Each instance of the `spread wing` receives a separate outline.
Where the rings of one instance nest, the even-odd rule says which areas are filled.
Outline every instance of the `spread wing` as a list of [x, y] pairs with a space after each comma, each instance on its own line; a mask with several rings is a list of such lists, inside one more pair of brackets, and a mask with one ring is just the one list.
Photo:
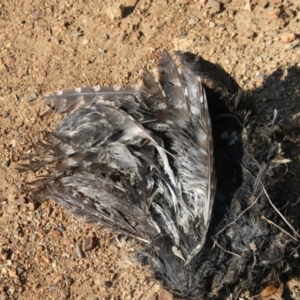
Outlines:
[[176, 254], [187, 264], [200, 252], [206, 239], [216, 186], [213, 162], [213, 150], [211, 126], [206, 97], [200, 78], [185, 63], [180, 70], [166, 51], [159, 64], [159, 81], [145, 71], [143, 77], [143, 86], [135, 89], [103, 88], [99, 86], [62, 91], [46, 97], [46, 102], [55, 112], [66, 113], [54, 132], [49, 134], [36, 153], [30, 157], [29, 169], [35, 170], [46, 167], [51, 169], [51, 174], [35, 183], [34, 195], [40, 199], [48, 197], [67, 207], [69, 211], [84, 218], [88, 221], [134, 236], [147, 242], [151, 242], [161, 236], [168, 236], [177, 250]]

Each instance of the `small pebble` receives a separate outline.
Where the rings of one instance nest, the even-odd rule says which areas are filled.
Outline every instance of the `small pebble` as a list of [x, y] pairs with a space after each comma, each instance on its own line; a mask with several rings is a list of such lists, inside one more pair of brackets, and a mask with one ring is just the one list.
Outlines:
[[63, 252], [62, 257], [70, 258], [70, 254], [68, 253], [64, 253]]
[[259, 63], [263, 61], [263, 58], [261, 56], [257, 56], [259, 57], [255, 57], [257, 58], [255, 59], [257, 63]]
[[46, 256], [44, 254], [41, 258], [43, 259], [41, 260], [47, 264], [50, 264], [51, 263], [51, 259], [50, 259]]
[[76, 244], [75, 247], [75, 253], [78, 258], [83, 258], [84, 256], [81, 246], [82, 245]]
[[34, 10], [33, 9], [32, 16], [34, 20], [40, 19], [44, 16], [44, 12], [40, 9], [38, 8]]
[[52, 292], [56, 290], [58, 288], [54, 285], [50, 285], [48, 289], [49, 289], [50, 292]]
[[290, 32], [284, 32], [286, 33], [282, 33], [280, 37], [283, 42], [285, 43], [289, 43], [295, 40], [296, 39], [296, 35], [294, 33]]
[[18, 162], [20, 158], [19, 156], [15, 155], [14, 156], [13, 154], [12, 159], [14, 162]]
[[245, 36], [250, 39], [251, 38], [255, 37], [255, 32], [253, 30], [249, 29], [245, 31]]
[[25, 270], [21, 268], [17, 268], [16, 272], [17, 270], [17, 273], [18, 277], [19, 276], [23, 274], [25, 271]]
[[9, 272], [9, 277], [13, 278], [17, 278], [18, 276], [17, 271], [14, 269], [9, 269], [8, 274]]
[[113, 5], [109, 7], [106, 12], [107, 16], [112, 20], [119, 19], [123, 18], [124, 14], [124, 6], [120, 4], [116, 3], [117, 4], [111, 4]]
[[8, 258], [8, 251], [5, 249], [1, 249], [0, 253], [0, 257], [2, 261], [6, 261]]
[[102, 48], [98, 48], [98, 51], [100, 55], [103, 55], [108, 51]]
[[181, 33], [182, 36], [187, 36], [188, 34], [189, 33], [185, 30], [184, 29]]
[[59, 231], [55, 229], [54, 229], [50, 231], [50, 235], [56, 237], [61, 237], [62, 235], [63, 234]]
[[17, 142], [16, 139], [12, 139], [9, 144], [12, 148], [15, 148]]
[[209, 24], [209, 28], [213, 28], [217, 25], [212, 21], [210, 21]]
[[67, 277], [65, 281], [68, 287], [69, 287], [74, 284], [75, 280], [73, 278], [69, 277]]
[[190, 18], [188, 21], [188, 24], [191, 25], [197, 24], [199, 22], [199, 18], [195, 17], [192, 17], [194, 18]]
[[83, 39], [82, 44], [84, 46], [88, 45], [89, 44], [89, 40], [87, 39]]
[[134, 278], [129, 282], [131, 283], [129, 283], [131, 287], [135, 287], [137, 283], [137, 279], [135, 278]]
[[2, 246], [10, 243], [9, 239], [5, 237], [0, 237], [0, 246]]
[[95, 245], [95, 241], [93, 237], [88, 237], [83, 241], [82, 248], [82, 249], [84, 252], [89, 251], [93, 249]]
[[27, 99], [28, 102], [31, 102], [37, 99], [38, 97], [39, 96], [35, 93], [33, 93], [29, 95]]
[[109, 39], [109, 35], [105, 34], [102, 36], [102, 38], [104, 41]]
[[266, 75], [260, 73], [258, 76], [258, 77], [260, 80], [264, 80], [266, 76]]
[[204, 16], [202, 17], [206, 17], [205, 18], [209, 16], [209, 14], [208, 10], [205, 10], [202, 15]]
[[13, 295], [15, 293], [16, 289], [14, 286], [11, 286], [9, 289], [10, 296], [11, 295]]
[[273, 20], [278, 18], [280, 14], [280, 9], [273, 9], [269, 11], [268, 14], [269, 19]]
[[244, 8], [244, 10], [252, 11], [252, 7], [251, 2], [252, 1], [248, 0], [245, 5]]
[[2, 167], [9, 167], [10, 165], [10, 160], [4, 160], [1, 164]]
[[37, 218], [41, 218], [41, 217], [43, 214], [43, 209], [39, 208], [35, 213], [35, 217]]
[[8, 266], [12, 266], [13, 263], [11, 259], [10, 259], [6, 261], [6, 265]]
[[104, 281], [104, 285], [108, 288], [112, 286], [113, 284], [113, 282], [111, 281]]
[[273, 42], [273, 40], [270, 40], [266, 42], [266, 44], [267, 46], [271, 46]]
[[28, 74], [28, 67], [26, 66], [20, 66], [17, 72], [18, 77], [21, 78], [22, 78]]
[[39, 251], [43, 251], [44, 250], [44, 246], [43, 245], [40, 245], [36, 246], [36, 249]]
[[52, 285], [55, 285], [63, 279], [64, 278], [60, 275], [56, 277], [53, 281]]
[[65, 232], [66, 228], [62, 226], [58, 226], [57, 229], [58, 231], [62, 233]]
[[206, 6], [209, 10], [210, 13], [215, 14], [220, 12], [221, 8], [221, 3], [219, 1], [213, 0], [208, 0]]
[[34, 211], [36, 208], [37, 204], [33, 202], [30, 202], [30, 204], [29, 202], [27, 206], [30, 211]]
[[289, 50], [294, 48], [300, 44], [300, 39], [298, 38], [296, 39], [292, 42], [290, 43], [285, 46], [285, 49]]
[[72, 32], [72, 36], [79, 37], [84, 36], [84, 31], [79, 28], [78, 29]]

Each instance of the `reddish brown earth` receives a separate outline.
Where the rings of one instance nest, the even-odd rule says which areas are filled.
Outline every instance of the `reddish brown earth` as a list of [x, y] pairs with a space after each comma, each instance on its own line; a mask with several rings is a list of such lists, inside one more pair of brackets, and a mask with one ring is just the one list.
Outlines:
[[[192, 51], [211, 61], [220, 63], [238, 82], [243, 88], [253, 91], [261, 108], [272, 116], [275, 106], [281, 116], [300, 123], [299, 69], [300, 65], [300, 3], [296, 0], [245, 1], [235, 0], [212, 1], [198, 0], [139, 0], [133, 10], [134, 0], [124, 0], [125, 13], [121, 14], [119, 6], [122, 2], [110, 0], [49, 0], [45, 1], [31, 0], [1, 0], [0, 5], [0, 256], [0, 299], [150, 299], [173, 299], [152, 282], [149, 273], [135, 262], [135, 251], [141, 246], [134, 241], [116, 240], [115, 235], [98, 230], [75, 219], [51, 201], [38, 205], [28, 204], [27, 194], [21, 194], [21, 187], [39, 174], [19, 174], [15, 169], [20, 160], [20, 153], [29, 153], [32, 139], [41, 136], [42, 131], [53, 129], [60, 117], [42, 115], [46, 110], [40, 99], [42, 95], [58, 90], [81, 86], [137, 83], [142, 68], [152, 69], [156, 65], [161, 52], [165, 49], [171, 51], [176, 49]], [[80, 258], [75, 246], [84, 242], [89, 243], [91, 239], [95, 242], [91, 250], [83, 253], [84, 257]], [[293, 299], [300, 299], [298, 281], [293, 281], [290, 285]], [[295, 160], [299, 161], [299, 154], [295, 153]]]

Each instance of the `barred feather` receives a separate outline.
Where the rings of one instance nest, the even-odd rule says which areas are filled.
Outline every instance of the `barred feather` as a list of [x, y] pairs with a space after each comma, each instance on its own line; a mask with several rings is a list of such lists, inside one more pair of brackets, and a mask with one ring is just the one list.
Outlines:
[[[203, 247], [209, 225], [216, 184], [214, 174], [212, 136], [206, 96], [199, 77], [186, 69], [179, 71], [169, 54], [164, 53], [160, 66], [160, 83], [156, 82], [150, 74], [145, 72], [143, 76], [144, 86], [138, 90], [128, 90], [94, 87], [63, 91], [47, 97], [46, 102], [52, 106], [56, 112], [68, 112], [57, 127], [50, 149], [52, 153], [51, 161], [56, 171], [51, 182], [48, 178], [46, 185], [42, 187], [43, 197], [48, 196], [69, 207], [72, 212], [99, 223], [106, 223], [121, 232], [129, 233], [145, 240], [147, 235], [139, 228], [141, 221], [147, 220], [155, 235], [146, 239], [150, 241], [158, 234], [166, 234], [170, 236], [175, 247], [181, 248], [180, 233], [193, 234], [193, 241], [183, 247], [182, 258], [188, 263]], [[118, 218], [120, 209], [125, 216], [122, 224], [112, 221]], [[136, 210], [133, 217], [126, 209], [129, 205]], [[127, 219], [133, 219], [138, 225], [134, 227], [129, 225]], [[149, 210], [157, 215], [156, 219], [149, 219]], [[160, 138], [156, 137], [153, 127], [160, 132]], [[192, 111], [189, 96], [194, 95]], [[145, 172], [149, 172], [152, 167], [151, 178], [147, 178]]]

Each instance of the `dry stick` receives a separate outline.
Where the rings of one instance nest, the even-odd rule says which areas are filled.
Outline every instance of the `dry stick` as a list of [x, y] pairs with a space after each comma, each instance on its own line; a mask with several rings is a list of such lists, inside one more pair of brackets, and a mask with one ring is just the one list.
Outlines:
[[266, 218], [266, 217], [262, 215], [261, 218], [262, 219], [269, 223], [269, 224], [273, 225], [282, 231], [290, 237], [297, 242], [298, 242], [298, 240], [282, 228], [270, 220]]
[[[266, 190], [265, 189], [264, 185], [262, 183], [262, 186], [263, 190], [269, 201], [271, 205], [284, 221], [291, 229], [295, 235], [297, 235], [300, 239], [300, 236], [296, 231], [294, 228], [285, 218], [276, 207], [271, 200]], [[297, 238], [296, 241], [298, 241]]]
[[226, 252], [235, 256], [241, 258], [242, 256], [233, 252], [229, 251], [225, 249], [219, 244], [218, 243], [212, 236], [211, 237], [216, 245], [225, 252]]
[[228, 227], [234, 224], [245, 212], [253, 207], [256, 203], [260, 196], [261, 196], [262, 192], [260, 192], [260, 193], [256, 198], [252, 204], [239, 214], [237, 218], [232, 222], [231, 222], [228, 224], [222, 229], [217, 233], [216, 232], [215, 237], [221, 233]]

